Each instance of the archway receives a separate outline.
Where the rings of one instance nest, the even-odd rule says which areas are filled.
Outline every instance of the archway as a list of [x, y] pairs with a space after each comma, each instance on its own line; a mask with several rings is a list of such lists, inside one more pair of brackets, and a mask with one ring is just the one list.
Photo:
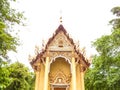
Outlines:
[[52, 90], [68, 90], [70, 81], [71, 81], [71, 72], [70, 68], [71, 66], [69, 62], [67, 62], [69, 61], [62, 57], [58, 57], [56, 58], [55, 59], [50, 65], [49, 80], [51, 87]]

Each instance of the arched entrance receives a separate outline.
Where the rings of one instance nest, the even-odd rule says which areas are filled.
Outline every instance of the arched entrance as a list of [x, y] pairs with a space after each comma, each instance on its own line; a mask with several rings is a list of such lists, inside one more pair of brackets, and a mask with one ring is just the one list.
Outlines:
[[71, 78], [71, 72], [70, 67], [71, 67], [69, 62], [67, 62], [69, 61], [62, 57], [57, 57], [57, 59], [56, 57], [54, 61], [53, 59], [53, 61], [50, 65], [49, 79], [51, 90], [69, 90]]

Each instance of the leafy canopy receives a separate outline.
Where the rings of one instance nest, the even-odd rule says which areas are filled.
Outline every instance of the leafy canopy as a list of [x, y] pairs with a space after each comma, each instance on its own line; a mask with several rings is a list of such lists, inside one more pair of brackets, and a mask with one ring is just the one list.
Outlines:
[[119, 79], [120, 73], [120, 7], [115, 7], [111, 10], [113, 14], [117, 16], [116, 18], [111, 20], [110, 23], [113, 27], [112, 26], [111, 34], [109, 35], [104, 35], [99, 38], [95, 41], [94, 40], [93, 45], [96, 49], [98, 53], [98, 55], [96, 55], [93, 57], [93, 61], [92, 68], [90, 68], [86, 74], [85, 78], [86, 90], [119, 90], [120, 86], [120, 77]]
[[[30, 77], [29, 79], [31, 80], [31, 75], [27, 69], [27, 68], [24, 67], [24, 65], [18, 64], [15, 63], [15, 64], [16, 65], [12, 64], [14, 66], [9, 65], [9, 61], [8, 63], [9, 57], [7, 55], [8, 51], [16, 51], [16, 48], [18, 44], [19, 46], [19, 42], [17, 37], [11, 35], [11, 31], [13, 32], [15, 31], [13, 27], [15, 25], [23, 25], [23, 22], [24, 18], [23, 13], [16, 10], [17, 9], [12, 8], [11, 3], [11, 2], [15, 2], [17, 0], [0, 0], [0, 90], [28, 90], [23, 88], [25, 88], [25, 84], [27, 89], [29, 85], [30, 87], [29, 82], [30, 81], [25, 78]], [[20, 84], [20, 87], [17, 89], [14, 88], [17, 87], [18, 84]], [[16, 77], [14, 76], [12, 76], [12, 74], [16, 75]], [[18, 70], [18, 71], [15, 70], [19, 69]], [[21, 77], [18, 76], [21, 75]], [[19, 82], [24, 82], [22, 83]], [[19, 66], [16, 66], [17, 65]], [[22, 67], [19, 67], [20, 66]], [[23, 89], [20, 89], [21, 88]]]
[[12, 27], [13, 25], [18, 24], [18, 25], [22, 24], [24, 19], [23, 14], [23, 13], [18, 11], [14, 9], [10, 6], [10, 2], [14, 2], [17, 0], [0, 0], [0, 58], [2, 57], [6, 57], [7, 53], [7, 52], [13, 50], [11, 51], [16, 51], [16, 47], [18, 44], [18, 38], [16, 37], [11, 35], [10, 33], [11, 29], [13, 31], [14, 29]]

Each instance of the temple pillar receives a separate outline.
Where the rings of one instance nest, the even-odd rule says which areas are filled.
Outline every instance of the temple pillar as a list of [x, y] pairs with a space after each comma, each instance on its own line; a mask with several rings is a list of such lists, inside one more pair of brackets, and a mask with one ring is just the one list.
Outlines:
[[39, 73], [41, 72], [37, 71], [36, 70], [36, 75], [35, 86], [35, 90], [39, 90], [38, 87], [39, 89], [38, 85], [39, 87], [38, 83], [39, 77]]
[[80, 74], [80, 67], [79, 63], [77, 63], [76, 68], [76, 80], [77, 78], [76, 83], [76, 89], [79, 90], [80, 90], [81, 86], [79, 85], [81, 84], [80, 79], [81, 79]]
[[45, 67], [45, 71], [44, 84], [44, 90], [48, 90], [48, 77], [49, 65], [49, 57], [47, 55], [46, 60]]
[[35, 86], [35, 90], [39, 90], [39, 83], [40, 71], [40, 64], [38, 64], [35, 72], [36, 74]]
[[76, 68], [75, 59], [76, 58], [72, 57], [72, 90], [76, 90]]
[[81, 90], [85, 90], [84, 83], [84, 73], [83, 66], [84, 65], [80, 64], [80, 77], [81, 75], [80, 81], [81, 85], [80, 83], [81, 89]]

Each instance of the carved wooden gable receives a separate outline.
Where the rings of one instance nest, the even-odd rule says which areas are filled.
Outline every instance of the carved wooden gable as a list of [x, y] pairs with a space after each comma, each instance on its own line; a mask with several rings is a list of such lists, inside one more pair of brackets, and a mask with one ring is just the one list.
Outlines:
[[57, 34], [53, 39], [49, 45], [48, 48], [48, 50], [53, 51], [73, 51], [74, 47], [74, 45], [72, 45], [70, 41], [64, 32], [62, 30], [58, 33]]

